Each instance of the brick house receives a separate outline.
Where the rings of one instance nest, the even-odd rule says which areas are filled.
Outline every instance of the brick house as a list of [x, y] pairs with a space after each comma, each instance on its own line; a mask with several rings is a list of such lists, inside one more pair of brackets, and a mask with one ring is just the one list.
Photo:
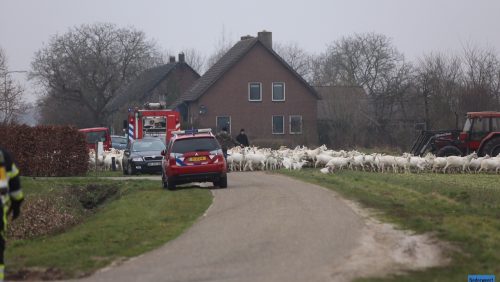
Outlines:
[[179, 98], [181, 94], [189, 89], [200, 76], [200, 75], [187, 64], [185, 60], [185, 56], [182, 52], [178, 57], [177, 63], [174, 56], [169, 57], [169, 63], [151, 68], [143, 72], [120, 93], [110, 103], [108, 110], [116, 113], [113, 117], [113, 125], [117, 128], [121, 128], [122, 124], [122, 120], [126, 119], [128, 108], [142, 105], [147, 102], [161, 102], [167, 105], [171, 104]]
[[186, 92], [173, 104], [181, 113], [184, 127], [212, 128], [218, 132], [224, 125], [229, 125], [230, 133], [234, 136], [238, 134], [240, 128], [244, 128], [252, 144], [269, 146], [307, 144], [316, 144], [318, 139], [317, 134], [317, 102], [320, 95], [272, 49], [272, 33], [264, 31], [258, 33], [258, 37], [244, 36]]

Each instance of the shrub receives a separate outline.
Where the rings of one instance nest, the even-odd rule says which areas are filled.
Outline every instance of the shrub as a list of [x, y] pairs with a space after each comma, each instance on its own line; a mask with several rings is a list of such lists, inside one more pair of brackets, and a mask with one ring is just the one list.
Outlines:
[[0, 125], [0, 131], [2, 135], [0, 139], [0, 146], [10, 151], [14, 156], [22, 175], [27, 176], [68, 176], [83, 175], [87, 172], [89, 155], [85, 140], [85, 136], [74, 127], [66, 126], [40, 126], [32, 127], [25, 125]]

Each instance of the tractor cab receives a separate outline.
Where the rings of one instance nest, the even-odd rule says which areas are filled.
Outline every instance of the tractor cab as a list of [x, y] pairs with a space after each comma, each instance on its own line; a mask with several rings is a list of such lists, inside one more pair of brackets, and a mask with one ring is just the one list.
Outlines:
[[[469, 112], [467, 116], [463, 129], [459, 136], [459, 140], [464, 143], [467, 153], [475, 151], [480, 152], [483, 148], [485, 144], [489, 140], [500, 132], [500, 113], [494, 112]], [[492, 153], [490, 152], [483, 152], [482, 155]]]

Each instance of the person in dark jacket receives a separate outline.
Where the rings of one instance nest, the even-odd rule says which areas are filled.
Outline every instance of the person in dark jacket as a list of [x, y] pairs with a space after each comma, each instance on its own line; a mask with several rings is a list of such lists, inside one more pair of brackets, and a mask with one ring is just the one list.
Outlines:
[[236, 140], [237, 141], [242, 145], [245, 147], [248, 147], [249, 145], [249, 143], [247, 135], [245, 133], [244, 129], [241, 129], [239, 134], [237, 135]]
[[0, 147], [0, 200], [1, 208], [3, 213], [2, 220], [0, 220], [0, 282], [4, 282], [4, 272], [5, 268], [4, 259], [4, 255], [6, 244], [7, 218], [11, 211], [13, 220], [19, 217], [21, 204], [24, 199], [24, 196], [20, 186], [19, 171], [9, 152]]
[[227, 151], [229, 147], [235, 146], [239, 146], [241, 144], [240, 143], [234, 140], [228, 132], [228, 129], [225, 125], [220, 132], [216, 135], [216, 137], [221, 146], [224, 156], [227, 160]]

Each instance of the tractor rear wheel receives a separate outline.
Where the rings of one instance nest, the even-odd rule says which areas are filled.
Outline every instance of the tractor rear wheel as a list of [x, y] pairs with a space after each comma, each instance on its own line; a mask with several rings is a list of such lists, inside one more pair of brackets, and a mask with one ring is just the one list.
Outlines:
[[461, 156], [462, 154], [462, 153], [457, 147], [453, 146], [444, 146], [446, 147], [442, 147], [437, 153], [438, 158], [439, 157], [456, 156]]
[[499, 153], [500, 155], [500, 136], [491, 139], [485, 144], [482, 151], [485, 156], [487, 154], [492, 157], [496, 157]]

